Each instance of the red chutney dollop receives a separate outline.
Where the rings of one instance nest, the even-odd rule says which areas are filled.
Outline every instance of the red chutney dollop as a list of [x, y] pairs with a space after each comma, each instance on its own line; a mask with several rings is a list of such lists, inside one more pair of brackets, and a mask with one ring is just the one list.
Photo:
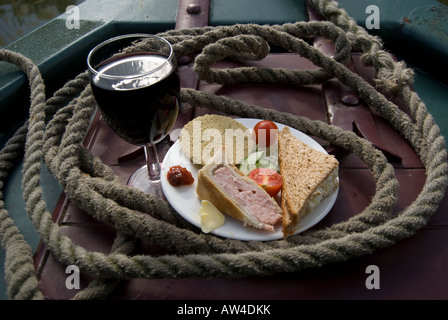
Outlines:
[[192, 175], [187, 169], [177, 165], [178, 166], [172, 166], [169, 170], [167, 174], [167, 178], [170, 184], [174, 186], [187, 185], [193, 184], [194, 183], [194, 179]]

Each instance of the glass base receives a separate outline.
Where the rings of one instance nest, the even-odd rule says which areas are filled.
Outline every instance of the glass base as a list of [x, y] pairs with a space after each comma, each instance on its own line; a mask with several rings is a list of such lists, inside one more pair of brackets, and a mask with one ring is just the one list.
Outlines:
[[161, 185], [161, 180], [150, 180], [149, 177], [147, 168], [146, 164], [135, 171], [130, 177], [127, 184], [129, 186], [140, 190], [148, 194], [152, 194], [156, 195], [165, 200], [166, 199], [163, 192]]

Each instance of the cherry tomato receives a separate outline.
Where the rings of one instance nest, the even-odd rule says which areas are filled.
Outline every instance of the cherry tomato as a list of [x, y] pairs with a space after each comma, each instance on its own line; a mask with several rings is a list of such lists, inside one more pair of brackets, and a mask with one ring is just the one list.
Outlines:
[[254, 138], [257, 144], [261, 147], [268, 147], [272, 144], [274, 144], [277, 142], [278, 134], [278, 129], [277, 125], [273, 122], [269, 120], [264, 120], [257, 123], [254, 128]]
[[271, 196], [274, 197], [281, 189], [283, 182], [281, 175], [276, 171], [272, 169], [268, 168], [258, 168], [253, 170], [249, 174], [249, 178], [256, 182], [260, 186]]

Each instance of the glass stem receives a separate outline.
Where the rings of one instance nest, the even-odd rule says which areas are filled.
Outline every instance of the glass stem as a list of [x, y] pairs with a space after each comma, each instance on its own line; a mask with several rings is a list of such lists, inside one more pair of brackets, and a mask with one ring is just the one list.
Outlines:
[[147, 166], [149, 179], [152, 181], [155, 181], [160, 180], [161, 170], [158, 154], [157, 149], [155, 144], [149, 144], [144, 147]]

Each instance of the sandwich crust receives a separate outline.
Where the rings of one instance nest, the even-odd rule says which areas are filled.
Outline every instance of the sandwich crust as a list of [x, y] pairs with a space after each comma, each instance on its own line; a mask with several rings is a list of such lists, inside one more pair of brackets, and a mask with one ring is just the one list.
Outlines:
[[283, 215], [282, 230], [285, 238], [294, 234], [298, 228], [301, 220], [319, 203], [336, 189], [338, 185], [337, 175], [338, 167], [338, 162], [334, 156], [318, 151], [310, 147], [293, 136], [287, 126], [279, 133], [278, 144], [280, 173], [283, 179], [283, 183], [281, 197], [281, 206]]

